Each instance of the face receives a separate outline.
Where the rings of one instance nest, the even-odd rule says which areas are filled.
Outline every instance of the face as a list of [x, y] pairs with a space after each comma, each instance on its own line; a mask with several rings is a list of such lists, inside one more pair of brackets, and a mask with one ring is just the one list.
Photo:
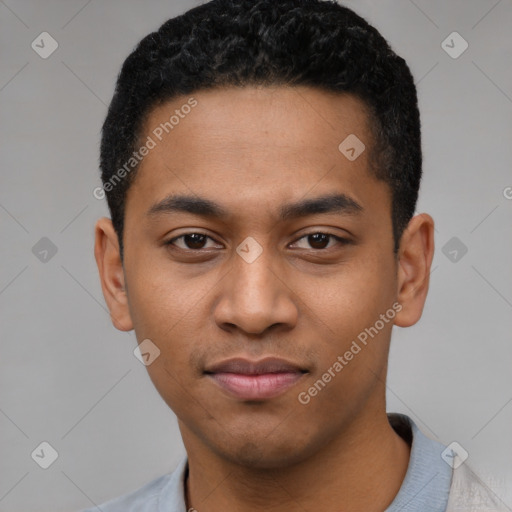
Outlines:
[[[97, 228], [97, 259], [102, 261], [102, 284], [116, 327], [125, 330], [134, 329], [139, 343], [149, 338], [161, 353], [146, 369], [161, 396], [176, 414], [187, 450], [200, 447], [237, 463], [257, 467], [281, 467], [304, 460], [350, 430], [385, 412], [384, 383], [392, 324], [399, 318], [411, 324], [411, 296], [402, 294], [409, 273], [393, 254], [390, 189], [370, 175], [368, 155], [372, 143], [364, 103], [349, 95], [337, 95], [309, 88], [250, 88], [201, 91], [189, 97], [177, 98], [151, 111], [141, 141], [154, 140], [126, 197], [124, 269], [119, 265], [117, 241], [105, 218]], [[255, 363], [275, 357], [291, 365], [248, 375], [245, 366], [217, 367], [236, 357]], [[178, 109], [179, 121], [166, 131], [161, 128]], [[412, 316], [422, 314], [418, 305]]]

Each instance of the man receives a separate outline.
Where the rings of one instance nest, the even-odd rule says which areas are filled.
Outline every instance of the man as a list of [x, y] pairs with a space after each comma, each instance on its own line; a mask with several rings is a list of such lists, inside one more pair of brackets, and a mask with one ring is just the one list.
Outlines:
[[432, 218], [426, 214], [414, 215], [421, 175], [421, 137], [416, 91], [409, 69], [374, 28], [350, 10], [332, 2], [316, 0], [214, 0], [165, 23], [158, 31], [144, 38], [123, 65], [103, 129], [101, 149], [102, 180], [112, 218], [97, 221], [95, 252], [103, 291], [115, 328], [135, 333], [153, 385], [177, 416], [187, 456], [172, 474], [162, 476], [134, 492], [101, 505], [101, 511], [301, 511], [305, 510], [387, 512], [409, 511], [502, 510], [490, 491], [480, 485], [466, 464], [459, 465], [457, 453], [426, 437], [407, 415], [387, 414], [384, 391], [392, 326], [409, 327], [420, 319], [427, 294], [434, 247]]

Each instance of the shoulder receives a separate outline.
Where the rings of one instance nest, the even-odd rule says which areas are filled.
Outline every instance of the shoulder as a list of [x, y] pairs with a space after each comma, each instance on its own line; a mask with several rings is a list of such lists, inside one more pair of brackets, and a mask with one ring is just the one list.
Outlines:
[[465, 463], [453, 470], [452, 482], [446, 512], [510, 512], [510, 510], [490, 487], [485, 484], [473, 471], [470, 466]]
[[134, 511], [141, 512], [158, 512], [158, 500], [161, 493], [171, 479], [171, 474], [166, 474], [153, 480], [136, 490], [122, 496], [110, 500], [100, 505], [81, 511], [82, 512], [97, 512], [99, 508], [103, 512], [130, 512]]

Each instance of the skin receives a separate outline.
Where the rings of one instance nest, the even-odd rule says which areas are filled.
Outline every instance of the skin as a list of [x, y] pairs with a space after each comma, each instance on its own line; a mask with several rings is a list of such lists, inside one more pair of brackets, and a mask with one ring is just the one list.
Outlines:
[[[370, 175], [368, 157], [372, 142], [364, 103], [350, 95], [339, 95], [305, 87], [248, 87], [200, 91], [194, 95], [199, 104], [144, 158], [126, 199], [124, 267], [120, 260], [118, 239], [108, 217], [96, 221], [95, 254], [104, 295], [115, 327], [125, 332], [134, 329], [139, 343], [149, 337], [162, 353], [147, 369], [156, 389], [176, 415], [190, 463], [186, 489], [187, 505], [201, 512], [236, 511], [383, 511], [394, 500], [407, 470], [410, 448], [388, 424], [385, 405], [385, 381], [392, 324], [405, 328], [419, 321], [427, 294], [434, 247], [432, 218], [426, 214], [415, 215], [402, 236], [398, 256], [393, 253], [390, 188]], [[208, 366], [233, 357], [260, 359], [267, 356], [282, 357], [308, 370], [298, 382], [278, 397], [260, 401], [244, 401], [227, 394], [202, 372]], [[397, 301], [403, 308], [306, 406], [298, 402], [298, 393], [308, 390], [364, 330], [376, 322]], [[283, 204], [334, 193], [344, 193], [362, 205], [360, 213], [315, 213], [302, 218], [279, 220], [278, 211]], [[146, 213], [153, 204], [172, 193], [199, 196], [217, 202], [230, 214], [223, 220], [182, 212], [169, 212], [150, 218]], [[181, 96], [151, 111], [141, 140], [189, 99]], [[354, 161], [349, 161], [337, 148], [350, 133], [364, 142], [367, 149]], [[256, 239], [264, 251], [253, 263], [246, 263], [235, 250], [248, 235]], [[210, 236], [197, 246], [181, 238], [172, 245], [164, 245], [173, 238], [196, 231]], [[341, 244], [331, 237], [316, 243], [304, 235], [324, 233], [347, 238], [351, 243]]]

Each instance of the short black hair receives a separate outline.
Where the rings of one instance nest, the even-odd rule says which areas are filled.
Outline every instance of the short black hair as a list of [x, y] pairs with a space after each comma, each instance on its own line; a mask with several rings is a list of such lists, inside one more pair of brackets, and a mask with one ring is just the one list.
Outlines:
[[392, 220], [395, 255], [398, 251], [401, 235], [415, 211], [422, 171], [421, 132], [416, 90], [412, 75], [404, 59], [396, 55], [378, 31], [353, 11], [331, 0], [212, 0], [166, 22], [156, 31], [144, 37], [123, 63], [102, 130], [100, 161], [103, 184], [114, 228], [119, 240], [121, 259], [123, 259], [123, 235], [126, 194], [136, 175], [137, 166], [114, 183], [115, 174], [131, 157], [141, 139], [145, 121], [155, 107], [180, 95], [188, 95], [199, 90], [225, 86], [308, 86], [329, 91], [352, 94], [364, 101], [370, 121], [373, 143], [370, 149], [372, 175], [390, 185], [392, 201]]

